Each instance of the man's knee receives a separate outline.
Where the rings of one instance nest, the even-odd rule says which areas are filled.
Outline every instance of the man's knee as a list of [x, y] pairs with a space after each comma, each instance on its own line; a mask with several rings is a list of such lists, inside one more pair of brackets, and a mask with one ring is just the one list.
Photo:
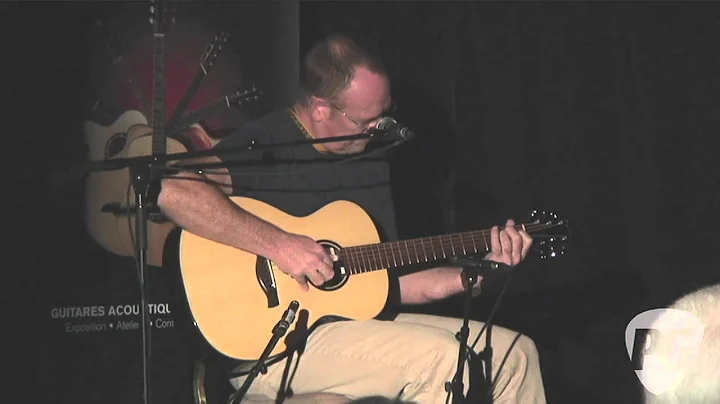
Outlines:
[[533, 340], [525, 335], [521, 335], [518, 341], [518, 349], [526, 359], [530, 362], [534, 362], [538, 361], [539, 355], [537, 348]]
[[501, 368], [496, 371], [506, 370], [513, 373], [517, 371], [526, 369], [539, 361], [539, 356], [537, 348], [533, 340], [527, 336], [517, 333], [510, 344], [510, 348], [508, 352], [493, 352], [494, 357], [493, 362], [498, 364]]
[[[426, 340], [421, 361], [418, 365], [422, 368], [427, 383], [438, 384], [432, 388], [438, 389], [442, 389], [446, 383], [451, 381], [457, 372], [459, 353], [459, 342], [453, 334], [443, 332], [433, 336], [432, 338]], [[469, 369], [467, 360], [464, 364], [464, 379], [465, 387], [468, 387], [469, 377]]]

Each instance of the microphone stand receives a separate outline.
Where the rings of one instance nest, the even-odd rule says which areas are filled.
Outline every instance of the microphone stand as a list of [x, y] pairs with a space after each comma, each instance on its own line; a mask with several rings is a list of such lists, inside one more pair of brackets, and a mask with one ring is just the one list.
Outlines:
[[148, 285], [147, 250], [148, 246], [147, 235], [147, 226], [148, 214], [145, 199], [151, 182], [152, 170], [152, 164], [146, 166], [141, 164], [130, 166], [130, 173], [133, 189], [135, 193], [135, 199], [136, 209], [135, 214], [136, 218], [135, 235], [139, 272], [141, 313], [142, 355], [143, 383], [143, 391], [144, 403], [147, 404], [151, 403], [150, 350], [150, 339], [148, 329], [149, 324], [148, 289]]
[[[149, 290], [147, 254], [148, 245], [147, 223], [149, 219], [149, 204], [156, 204], [161, 187], [160, 178], [162, 173], [178, 173], [178, 168], [165, 166], [166, 161], [178, 161], [207, 156], [220, 156], [254, 151], [294, 147], [311, 144], [367, 139], [383, 139], [393, 137], [390, 131], [375, 128], [365, 133], [352, 135], [294, 141], [264, 145], [257, 145], [252, 141], [245, 147], [212, 148], [207, 150], [172, 154], [157, 154], [127, 158], [94, 161], [71, 168], [64, 172], [56, 172], [48, 178], [49, 185], [57, 187], [93, 171], [111, 171], [129, 168], [132, 186], [135, 193], [135, 209], [136, 225], [135, 229], [136, 253], [141, 288], [142, 350], [143, 385], [144, 403], [150, 404], [150, 347], [147, 292]], [[198, 169], [227, 166], [233, 164], [208, 163], [179, 166], [186, 169]], [[275, 327], [284, 333], [288, 327]]]
[[[163, 165], [168, 161], [178, 161], [210, 156], [222, 156], [255, 151], [271, 150], [317, 144], [367, 139], [374, 140], [404, 140], [408, 139], [395, 136], [386, 130], [378, 129], [372, 129], [365, 133], [324, 138], [316, 138], [270, 144], [260, 145], [251, 140], [246, 146], [215, 148], [205, 150], [170, 154], [161, 154], [104, 160], [98, 160], [72, 167], [68, 170], [63, 172], [57, 172], [48, 177], [48, 184], [55, 187], [79, 178], [92, 171], [107, 171], [120, 170], [131, 167], [144, 167], [153, 172], [164, 171], [169, 173], [176, 172], [175, 168]], [[189, 165], [175, 165], [184, 169], [193, 168], [217, 168], [232, 165], [228, 163], [200, 163]]]
[[[459, 342], [459, 346], [457, 370], [453, 379], [448, 388], [452, 395], [452, 404], [464, 404], [466, 399], [464, 395], [464, 385], [463, 381], [464, 373], [464, 364], [468, 357], [469, 319], [472, 307], [473, 287], [481, 275], [489, 270], [496, 270], [502, 267], [510, 268], [503, 264], [470, 256], [458, 257], [453, 260], [455, 265], [462, 265], [462, 273], [463, 283], [465, 290], [465, 301], [463, 321], [460, 331], [455, 335]], [[491, 333], [492, 328], [491, 317], [486, 322], [487, 333], [485, 347], [478, 355], [485, 362], [485, 382], [488, 390], [484, 392], [486, 397], [489, 397], [490, 390], [492, 383], [492, 356]]]
[[240, 404], [245, 396], [247, 392], [259, 373], [265, 374], [267, 370], [265, 363], [273, 349], [275, 348], [278, 342], [286, 333], [289, 327], [293, 322], [300, 303], [296, 301], [292, 301], [280, 320], [272, 330], [272, 337], [256, 363], [252, 368], [243, 384], [232, 396], [228, 404]]

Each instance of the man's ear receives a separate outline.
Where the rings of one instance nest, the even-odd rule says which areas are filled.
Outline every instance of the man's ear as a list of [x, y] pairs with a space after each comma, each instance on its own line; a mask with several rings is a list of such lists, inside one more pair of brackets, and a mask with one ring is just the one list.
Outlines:
[[324, 121], [330, 119], [332, 113], [331, 108], [332, 110], [331, 104], [329, 100], [313, 96], [311, 100], [310, 115], [313, 121], [319, 122]]

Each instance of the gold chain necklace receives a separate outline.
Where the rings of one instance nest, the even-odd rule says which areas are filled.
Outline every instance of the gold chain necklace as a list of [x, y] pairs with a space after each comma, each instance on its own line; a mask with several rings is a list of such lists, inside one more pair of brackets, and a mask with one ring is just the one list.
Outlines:
[[[298, 127], [307, 139], [316, 139], [310, 132], [309, 130], [302, 122], [294, 109], [295, 108], [290, 108], [289, 111], [291, 116]], [[317, 143], [312, 145], [319, 151], [323, 152], [327, 152], [329, 150], [321, 144]]]

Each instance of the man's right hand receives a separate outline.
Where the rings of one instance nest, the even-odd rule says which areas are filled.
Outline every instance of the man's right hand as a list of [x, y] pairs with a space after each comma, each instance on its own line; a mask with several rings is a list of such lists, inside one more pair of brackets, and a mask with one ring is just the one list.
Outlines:
[[308, 279], [316, 286], [320, 286], [326, 281], [334, 278], [333, 263], [332, 258], [322, 246], [312, 239], [308, 237], [296, 234], [286, 233], [278, 241], [277, 250], [273, 262], [284, 272], [296, 280], [306, 292], [309, 290]]

